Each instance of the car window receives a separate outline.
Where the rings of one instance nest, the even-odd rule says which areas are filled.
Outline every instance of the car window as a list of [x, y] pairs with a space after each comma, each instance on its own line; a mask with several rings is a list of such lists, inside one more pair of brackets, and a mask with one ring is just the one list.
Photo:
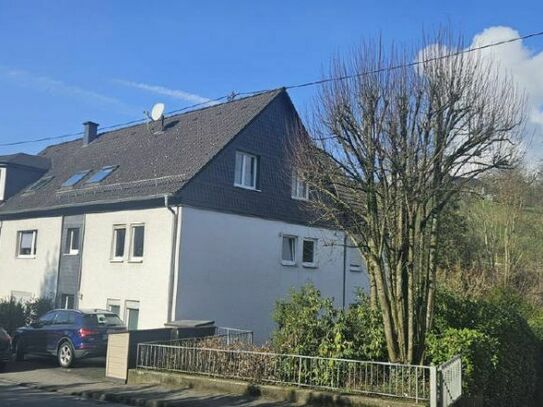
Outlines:
[[123, 326], [123, 323], [118, 316], [112, 313], [97, 313], [95, 314], [88, 314], [84, 316], [85, 322], [89, 325], [94, 325], [115, 326]]
[[67, 311], [58, 311], [56, 317], [54, 321], [54, 324], [58, 325], [59, 324], [71, 324], [75, 323], [75, 315], [73, 312]]
[[56, 316], [57, 312], [56, 311], [52, 311], [50, 312], [49, 312], [40, 318], [39, 321], [40, 322], [45, 325], [50, 324], [52, 323]]

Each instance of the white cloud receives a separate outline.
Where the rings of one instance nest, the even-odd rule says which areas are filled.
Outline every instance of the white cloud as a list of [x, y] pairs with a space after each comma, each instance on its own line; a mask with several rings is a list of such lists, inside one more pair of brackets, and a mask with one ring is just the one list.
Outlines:
[[68, 84], [62, 81], [45, 76], [39, 75], [23, 70], [0, 66], [0, 77], [4, 78], [17, 84], [17, 85], [56, 95], [63, 95], [89, 102], [89, 101], [96, 105], [114, 107], [117, 111], [128, 114], [133, 114], [135, 110], [120, 100], [116, 98], [109, 96], [73, 85]]
[[163, 86], [147, 84], [143, 83], [118, 79], [114, 82], [127, 86], [153, 93], [170, 97], [172, 98], [190, 102], [193, 103], [210, 103], [211, 100], [202, 96], [190, 93], [180, 90], [167, 88]]
[[[500, 67], [506, 70], [518, 84], [520, 88], [526, 92], [528, 115], [528, 132], [534, 134], [528, 134], [526, 142], [527, 157], [532, 163], [543, 158], [543, 51], [533, 52], [522, 40], [493, 47], [481, 51], [482, 56], [490, 58], [498, 63]], [[520, 37], [520, 33], [512, 28], [503, 26], [495, 26], [486, 29], [474, 36], [471, 47], [477, 47], [510, 39]]]

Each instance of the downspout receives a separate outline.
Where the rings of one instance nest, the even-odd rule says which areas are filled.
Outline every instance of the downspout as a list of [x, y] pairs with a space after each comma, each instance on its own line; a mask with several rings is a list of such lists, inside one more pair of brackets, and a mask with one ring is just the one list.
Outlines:
[[172, 244], [171, 248], [170, 267], [169, 283], [168, 292], [168, 299], [167, 316], [166, 321], [168, 322], [172, 321], [173, 300], [174, 288], [175, 274], [177, 239], [179, 211], [179, 208], [174, 209], [170, 206], [169, 201], [171, 195], [164, 195], [164, 205], [167, 210], [171, 212], [172, 216], [172, 231], [171, 240]]
[[344, 231], [343, 257], [343, 281], [342, 304], [342, 308], [345, 309], [346, 303], [346, 278], [347, 258], [347, 235]]

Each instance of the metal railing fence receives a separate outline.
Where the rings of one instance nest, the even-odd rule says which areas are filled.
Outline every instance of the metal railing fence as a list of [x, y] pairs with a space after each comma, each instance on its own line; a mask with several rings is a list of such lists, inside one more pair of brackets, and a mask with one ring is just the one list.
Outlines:
[[138, 345], [137, 369], [145, 369], [205, 375], [224, 378], [248, 380], [259, 383], [270, 383], [292, 385], [353, 393], [362, 393], [410, 399], [421, 401], [430, 399], [430, 367], [426, 366], [330, 358], [241, 350], [208, 348], [196, 346], [186, 346], [186, 344], [142, 343]]
[[440, 384], [440, 398], [442, 407], [447, 407], [451, 405], [461, 397], [462, 393], [462, 365], [460, 356], [455, 356], [455, 357], [439, 366], [438, 368]]

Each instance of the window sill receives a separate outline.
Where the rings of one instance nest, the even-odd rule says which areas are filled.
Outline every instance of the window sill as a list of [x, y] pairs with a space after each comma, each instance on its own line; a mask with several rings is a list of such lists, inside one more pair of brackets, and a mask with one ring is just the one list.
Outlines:
[[238, 184], [234, 184], [234, 187], [246, 190], [257, 192], [261, 192], [261, 190], [256, 188], [246, 186]]
[[109, 260], [111, 261], [109, 262], [114, 263], [120, 263], [124, 262], [124, 259], [122, 258], [114, 258]]
[[306, 202], [309, 201], [309, 198], [302, 197], [292, 196], [291, 197], [293, 200], [304, 201]]
[[18, 255], [17, 254], [16, 259], [35, 259], [36, 257], [36, 255]]
[[143, 258], [132, 258], [127, 261], [130, 263], [143, 263]]
[[296, 262], [288, 261], [286, 261], [282, 260], [281, 263], [283, 266], [294, 267], [296, 266]]
[[64, 256], [78, 256], [79, 254], [79, 252], [75, 253], [63, 253]]
[[302, 263], [302, 266], [305, 268], [309, 268], [314, 269], [318, 268], [318, 265], [314, 263]]

